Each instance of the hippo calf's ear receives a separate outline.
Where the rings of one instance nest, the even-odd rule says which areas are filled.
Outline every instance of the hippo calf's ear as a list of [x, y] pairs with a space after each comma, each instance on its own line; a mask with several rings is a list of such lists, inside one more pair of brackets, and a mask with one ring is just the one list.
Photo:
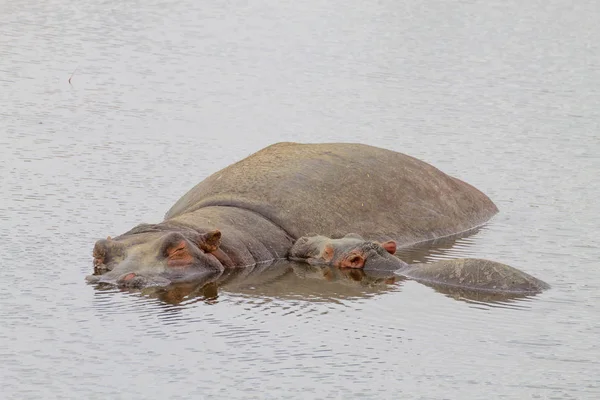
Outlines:
[[208, 253], [215, 252], [219, 247], [221, 243], [221, 239], [222, 233], [218, 230], [215, 230], [202, 234], [198, 244], [200, 248], [204, 251]]
[[383, 243], [381, 243], [381, 245], [388, 253], [392, 254], [392, 255], [396, 253], [397, 247], [396, 242], [392, 240], [390, 240]]

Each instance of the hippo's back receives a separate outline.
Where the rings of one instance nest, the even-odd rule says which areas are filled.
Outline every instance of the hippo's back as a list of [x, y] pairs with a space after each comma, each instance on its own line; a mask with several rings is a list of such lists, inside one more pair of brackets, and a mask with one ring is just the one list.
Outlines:
[[279, 143], [266, 148], [212, 175], [197, 185], [179, 200], [166, 214], [167, 219], [204, 207], [218, 205], [244, 208], [258, 213], [280, 226], [295, 238], [312, 233], [339, 238], [351, 231], [373, 240], [395, 239], [403, 245], [459, 233], [481, 225], [497, 212], [497, 208], [488, 197], [470, 185], [449, 176], [432, 166], [414, 158], [397, 152], [360, 144], [313, 144]]

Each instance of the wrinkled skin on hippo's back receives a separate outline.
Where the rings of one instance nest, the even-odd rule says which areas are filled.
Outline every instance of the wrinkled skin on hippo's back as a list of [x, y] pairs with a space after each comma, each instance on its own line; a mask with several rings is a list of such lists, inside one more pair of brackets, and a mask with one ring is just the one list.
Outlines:
[[358, 232], [367, 239], [384, 241], [393, 238], [402, 246], [463, 232], [483, 224], [498, 211], [492, 201], [484, 194], [467, 183], [447, 175], [431, 165], [409, 156], [392, 151], [361, 144], [312, 144], [280, 143], [268, 147], [212, 175], [197, 185], [181, 198], [166, 214], [166, 220], [208, 206], [232, 206], [247, 209], [258, 213], [286, 231], [291, 236], [297, 238], [313, 232], [330, 237], [341, 237], [350, 232]]

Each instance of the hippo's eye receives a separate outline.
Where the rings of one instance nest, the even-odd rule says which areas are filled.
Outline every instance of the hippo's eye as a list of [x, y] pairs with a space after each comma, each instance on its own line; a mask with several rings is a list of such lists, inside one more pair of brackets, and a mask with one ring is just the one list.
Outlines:
[[168, 257], [176, 251], [180, 250], [185, 248], [186, 243], [185, 242], [185, 238], [180, 234], [176, 232], [172, 232], [167, 235], [163, 238], [161, 246], [160, 253], [164, 257]]
[[171, 250], [171, 255], [178, 253], [184, 250], [185, 250], [185, 246], [183, 245], [181, 245]]
[[187, 253], [187, 248], [186, 243], [183, 239], [177, 243], [172, 244], [164, 249], [163, 255], [167, 258], [170, 258], [182, 256], [183, 254]]
[[189, 246], [185, 240], [181, 240], [180, 242], [175, 243], [171, 246], [166, 249], [167, 255], [167, 267], [185, 267], [190, 265], [193, 263], [194, 259], [193, 255], [191, 254]]
[[175, 259], [186, 258], [190, 257], [189, 251], [188, 251], [187, 247], [183, 246], [178, 246], [168, 250], [168, 258], [171, 259]]

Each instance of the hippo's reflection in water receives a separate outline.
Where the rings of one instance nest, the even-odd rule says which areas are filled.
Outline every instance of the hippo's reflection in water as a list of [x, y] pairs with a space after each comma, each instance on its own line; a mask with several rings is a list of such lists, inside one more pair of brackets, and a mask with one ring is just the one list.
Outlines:
[[[223, 293], [256, 297], [283, 299], [300, 299], [311, 302], [334, 302], [371, 297], [389, 292], [401, 290], [403, 282], [411, 279], [389, 270], [379, 270], [342, 268], [326, 265], [315, 265], [285, 260], [279, 260], [274, 262], [261, 263], [251, 267], [231, 269], [206, 275], [197, 280], [170, 284], [163, 287], [158, 286], [139, 289], [124, 288], [120, 290], [139, 293], [150, 298], [155, 298], [165, 303], [176, 305], [185, 302], [202, 301], [209, 304], [218, 302], [219, 295]], [[531, 297], [536, 293], [514, 293], [474, 290], [426, 282], [420, 282], [453, 299], [470, 302], [499, 303]], [[113, 284], [98, 282], [96, 288], [115, 288]]]
[[[365, 297], [397, 289], [393, 284], [404, 279], [390, 271], [368, 271], [361, 269], [342, 269], [325, 265], [320, 266], [285, 260], [278, 260], [273, 262], [265, 262], [242, 268], [229, 269], [205, 275], [199, 279], [184, 282], [172, 283], [166, 286], [156, 286], [140, 288], [122, 287], [121, 290], [133, 293], [140, 293], [146, 296], [159, 299], [170, 304], [176, 304], [196, 298], [209, 303], [216, 301], [221, 292], [259, 297], [266, 297], [284, 299], [305, 299], [309, 301], [332, 301]], [[114, 283], [100, 279], [95, 284], [98, 289], [114, 289]]]

